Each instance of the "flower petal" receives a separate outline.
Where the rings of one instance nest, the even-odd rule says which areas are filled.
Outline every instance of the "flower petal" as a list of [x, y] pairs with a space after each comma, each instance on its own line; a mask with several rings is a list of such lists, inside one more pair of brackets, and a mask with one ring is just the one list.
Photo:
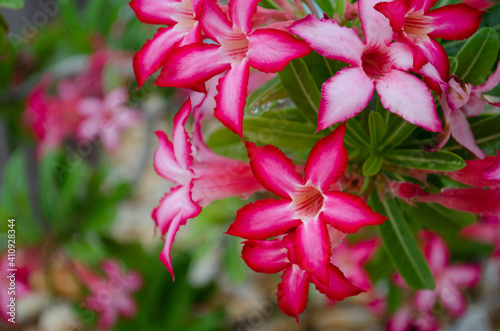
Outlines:
[[482, 174], [482, 178], [487, 180], [500, 182], [500, 149], [498, 152], [497, 150], [497, 155], [495, 163], [488, 168], [484, 170]]
[[[450, 65], [449, 61], [448, 56], [443, 46], [437, 42], [433, 39], [427, 38], [429, 39], [419, 39], [417, 46], [422, 52], [426, 59], [436, 68], [440, 75], [441, 80], [447, 80], [449, 77], [450, 69]], [[426, 74], [425, 69], [422, 74]]]
[[231, 66], [229, 61], [219, 49], [220, 45], [196, 43], [177, 48], [171, 54], [168, 60], [168, 64], [164, 65], [160, 74], [155, 83], [160, 86], [177, 87], [185, 87], [190, 88], [202, 84], [212, 77], [230, 68]]
[[249, 59], [249, 63], [251, 67], [265, 73], [277, 72], [283, 70], [290, 61], [296, 58], [305, 56], [311, 52], [311, 48], [303, 41], [297, 39], [286, 32], [274, 29], [258, 29], [248, 36], [249, 43], [247, 55]]
[[327, 190], [330, 185], [336, 182], [344, 173], [347, 168], [348, 154], [346, 148], [344, 147], [343, 140], [346, 130], [345, 124], [340, 125], [340, 126], [327, 136], [319, 140], [310, 151], [308, 159], [305, 165], [305, 180], [321, 190]]
[[497, 67], [495, 71], [489, 76], [485, 83], [474, 88], [474, 91], [480, 93], [484, 93], [489, 91], [496, 87], [500, 82], [500, 65], [497, 65]]
[[418, 202], [423, 202], [438, 203], [446, 207], [463, 211], [481, 214], [488, 216], [500, 214], [500, 189], [495, 189], [485, 190], [477, 188], [461, 188], [459, 189], [448, 189], [436, 194], [431, 194], [424, 196], [419, 196], [417, 199]]
[[268, 238], [285, 234], [289, 230], [300, 224], [300, 220], [294, 219], [293, 212], [289, 207], [291, 201], [286, 199], [277, 200], [273, 199], [267, 199], [263, 200], [259, 200], [254, 203], [250, 203], [238, 210], [235, 221], [230, 226], [227, 233], [231, 235], [247, 239], [251, 239], [264, 240]]
[[250, 33], [252, 29], [252, 22], [251, 20], [257, 10], [257, 5], [260, 0], [250, 0], [252, 1], [244, 0], [230, 0], [229, 3], [229, 11], [232, 23], [239, 28], [246, 34]]
[[455, 265], [447, 267], [442, 276], [448, 282], [449, 282], [454, 286], [458, 288], [465, 287], [467, 288], [475, 286], [479, 281], [481, 276], [481, 269], [479, 265], [468, 264], [470, 265]]
[[298, 186], [304, 184], [304, 180], [296, 171], [295, 166], [292, 161], [284, 153], [274, 146], [270, 145], [259, 147], [250, 142], [245, 142], [252, 170], [255, 176], [264, 187], [278, 196], [285, 198], [290, 198], [290, 194], [294, 192]]
[[428, 34], [430, 38], [439, 38], [447, 40], [459, 40], [471, 37], [477, 30], [481, 21], [482, 12], [465, 4], [454, 4], [452, 5], [448, 5], [429, 11], [425, 15], [432, 18], [432, 25], [433, 31]]
[[161, 131], [156, 131], [155, 133], [159, 141], [159, 145], [155, 153], [154, 158], [154, 167], [157, 173], [163, 177], [173, 182], [178, 183], [185, 183], [189, 181], [192, 175], [190, 171], [180, 165], [175, 156], [174, 148], [172, 144], [168, 139], [167, 135]]
[[417, 309], [422, 310], [426, 312], [431, 312], [434, 307], [437, 298], [437, 294], [436, 291], [432, 290], [420, 290], [416, 292], [416, 293], [413, 301], [414, 305]]
[[397, 70], [392, 70], [375, 81], [375, 86], [380, 98], [382, 105], [392, 112], [402, 117], [407, 121], [411, 123], [433, 132], [441, 131], [441, 122], [437, 114], [433, 97], [430, 91], [424, 83], [416, 77], [408, 73]]
[[324, 284], [328, 284], [328, 274], [327, 267], [330, 261], [331, 251], [330, 241], [326, 225], [321, 219], [311, 219], [301, 223], [298, 227], [296, 233], [296, 240], [294, 244], [294, 249], [295, 259], [300, 267], [316, 277], [318, 280]]
[[252, 240], [244, 242], [242, 252], [242, 258], [251, 269], [257, 272], [268, 273], [276, 273], [285, 269], [290, 263], [287, 256], [288, 252], [281, 241], [277, 240], [259, 241]]
[[220, 42], [220, 40], [224, 40], [233, 30], [232, 25], [227, 18], [226, 14], [224, 13], [218, 5], [216, 0], [203, 0], [203, 12], [201, 13], [200, 22], [202, 29], [209, 37], [215, 41]]
[[450, 257], [450, 253], [444, 241], [437, 235], [429, 231], [421, 233], [421, 234], [425, 243], [424, 248], [424, 254], [429, 264], [429, 267], [434, 274], [438, 274], [447, 267]]
[[447, 310], [455, 317], [462, 315], [465, 311], [467, 307], [466, 299], [462, 293], [460, 293], [458, 289], [453, 286], [449, 285], [441, 289], [439, 293], [439, 297], [441, 302], [446, 310]]
[[315, 285], [318, 291], [326, 295], [329, 299], [337, 301], [341, 301], [347, 297], [354, 296], [364, 292], [363, 290], [353, 285], [349, 281], [344, 275], [340, 269], [330, 263], [328, 266], [328, 277], [329, 281], [327, 286], [320, 282], [318, 280], [314, 275], [310, 277], [312, 281]]
[[406, 331], [410, 330], [411, 319], [412, 319], [411, 315], [411, 311], [409, 307], [410, 306], [403, 306], [397, 310], [391, 317], [387, 325], [387, 331]]
[[324, 206], [321, 214], [324, 221], [340, 231], [347, 233], [355, 233], [362, 227], [369, 225], [378, 225], [383, 223], [387, 218], [373, 211], [360, 197], [348, 193], [331, 191], [324, 193]]
[[345, 68], [338, 72], [324, 83], [322, 89], [322, 98], [319, 105], [318, 130], [322, 130], [336, 123], [341, 122], [353, 117], [363, 110], [369, 102], [373, 94], [374, 88], [374, 83], [364, 72], [362, 68], [358, 67], [352, 68]]
[[283, 273], [281, 277], [282, 281], [278, 285], [277, 297], [279, 309], [289, 316], [294, 317], [298, 320], [298, 315], [304, 311], [307, 305], [309, 288], [309, 276], [306, 271], [302, 270], [296, 265], [290, 265]]
[[407, 12], [409, 10], [407, 1], [403, 0], [396, 0], [388, 2], [379, 2], [373, 7], [380, 12], [389, 19], [392, 28], [394, 32], [402, 32], [403, 30]]
[[172, 137], [175, 157], [178, 163], [181, 167], [186, 169], [192, 165], [193, 159], [191, 155], [191, 143], [189, 142], [189, 138], [185, 128], [186, 123], [191, 111], [191, 103], [189, 98], [182, 106], [178, 113], [174, 116], [173, 123], [173, 135]]
[[361, 24], [365, 37], [365, 44], [370, 45], [387, 45], [393, 40], [393, 32], [388, 19], [380, 12], [373, 7], [378, 3], [382, 1], [378, 0], [359, 0], [358, 2]]
[[303, 39], [317, 52], [321, 55], [326, 57], [348, 63], [357, 66], [361, 66], [361, 58], [364, 48], [364, 44], [358, 36], [356, 30], [345, 27], [341, 27], [333, 20], [325, 18], [318, 20], [310, 14], [304, 18], [293, 23], [288, 29]]
[[137, 17], [141, 22], [149, 24], [168, 25], [172, 25], [177, 23], [174, 12], [175, 5], [180, 3], [180, 1], [176, 1], [168, 0], [164, 1], [150, 0], [132, 0], [129, 4], [132, 9], [135, 13]]
[[165, 244], [159, 258], [174, 278], [170, 255], [170, 250], [176, 234], [180, 226], [185, 224], [188, 219], [197, 216], [201, 211], [201, 207], [192, 200], [190, 191], [192, 187], [192, 184], [182, 186], [178, 186], [173, 189], [160, 200], [160, 205], [153, 210], [152, 217], [162, 233], [165, 237]]
[[247, 89], [249, 72], [249, 64], [247, 59], [245, 59], [240, 63], [233, 63], [231, 67], [223, 77], [219, 81], [217, 88], [219, 92], [215, 97], [216, 103], [216, 107], [213, 115], [225, 126], [232, 131], [242, 137], [243, 133], [242, 123], [243, 119], [244, 109], [246, 102]]
[[451, 111], [450, 114], [446, 119], [450, 127], [451, 134], [456, 141], [476, 156], [481, 159], [486, 157], [486, 153], [482, 150], [479, 147], [476, 143], [473, 132], [467, 119], [465, 114], [460, 109], [455, 111]]

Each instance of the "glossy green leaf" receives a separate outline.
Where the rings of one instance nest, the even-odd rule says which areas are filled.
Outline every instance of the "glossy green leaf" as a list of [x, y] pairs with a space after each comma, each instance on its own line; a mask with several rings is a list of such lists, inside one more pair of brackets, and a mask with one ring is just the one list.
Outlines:
[[382, 167], [384, 159], [383, 158], [380, 154], [374, 153], [369, 156], [369, 158], [364, 162], [363, 167], [363, 175], [366, 176], [373, 176], [375, 175], [379, 172]]
[[391, 116], [391, 120], [381, 145], [381, 150], [389, 150], [394, 148], [398, 146], [402, 143], [413, 133], [416, 128], [416, 126], [406, 121], [398, 116]]
[[391, 165], [405, 168], [426, 170], [443, 171], [453, 171], [461, 169], [465, 166], [465, 161], [459, 156], [453, 153], [443, 151], [439, 151], [431, 153], [421, 150], [393, 150], [384, 152], [384, 158], [385, 162]]
[[12, 9], [19, 9], [23, 7], [24, 5], [24, 0], [0, 0], [0, 7], [4, 7]]
[[384, 248], [395, 268], [404, 279], [409, 286], [416, 289], [434, 289], [435, 283], [432, 274], [426, 261], [405, 221], [405, 216], [402, 212], [398, 202], [399, 201], [386, 198], [383, 202], [379, 201], [377, 194], [372, 194], [372, 200], [374, 209], [378, 212], [387, 216], [389, 218], [384, 223], [378, 226]]
[[350, 145], [354, 147], [359, 147], [367, 149], [371, 148], [370, 147], [370, 138], [360, 125], [356, 118], [353, 118], [346, 121], [346, 134], [344, 139], [345, 143]]
[[377, 150], [379, 145], [381, 144], [385, 134], [386, 130], [384, 122], [384, 119], [380, 113], [372, 111], [369, 116], [369, 126], [371, 146], [373, 151]]
[[490, 28], [482, 28], [468, 40], [457, 55], [456, 58], [458, 62], [457, 68], [455, 74], [460, 78], [476, 86], [484, 83], [487, 78], [490, 74], [497, 58], [498, 52], [500, 48], [500, 42], [499, 37], [496, 31]]
[[288, 97], [279, 78], [280, 77], [274, 77], [263, 85], [254, 91], [248, 96], [245, 108], [245, 112], [251, 114], [259, 111], [262, 106], [270, 103], [275, 100]]
[[339, 17], [342, 18], [344, 17], [344, 15], [346, 8], [346, 2], [349, 0], [336, 0], [335, 3], [335, 13], [338, 14]]
[[450, 65], [450, 76], [454, 74], [455, 74], [456, 71], [458, 66], [458, 61], [456, 57], [448, 57]]
[[317, 121], [317, 117], [319, 104], [321, 97], [320, 91], [313, 79], [303, 59], [299, 58], [292, 61], [280, 72], [278, 74], [284, 87], [292, 100], [305, 118], [316, 127]]

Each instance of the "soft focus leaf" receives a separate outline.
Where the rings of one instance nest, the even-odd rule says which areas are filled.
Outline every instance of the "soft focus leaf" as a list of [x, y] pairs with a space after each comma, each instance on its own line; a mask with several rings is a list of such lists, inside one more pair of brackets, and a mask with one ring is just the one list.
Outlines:
[[384, 150], [389, 150], [394, 148], [398, 146], [406, 140], [413, 132], [416, 128], [416, 126], [412, 124], [397, 116], [391, 116], [390, 123], [384, 137], [380, 148]]
[[330, 17], [332, 17], [334, 13], [334, 9], [335, 3], [332, 1], [334, 0], [316, 0], [316, 2], [323, 12], [326, 14]]
[[482, 84], [490, 74], [493, 67], [496, 61], [500, 45], [499, 37], [496, 31], [490, 28], [482, 28], [468, 40], [456, 56], [458, 63], [455, 74], [460, 78], [476, 86]]
[[372, 194], [372, 200], [374, 209], [378, 212], [390, 218], [378, 227], [384, 247], [395, 268], [405, 280], [410, 287], [417, 289], [433, 289], [435, 285], [432, 274], [424, 257], [418, 246], [416, 241], [405, 222], [405, 218], [397, 201], [390, 199], [386, 199], [382, 202], [378, 200], [377, 194]]
[[263, 105], [269, 105], [273, 101], [287, 97], [287, 95], [279, 78], [280, 77], [274, 77], [263, 85], [254, 91], [248, 96], [245, 108], [245, 112], [251, 114], [255, 112], [258, 112]]
[[366, 176], [373, 176], [377, 174], [380, 170], [382, 167], [384, 159], [383, 158], [380, 154], [373, 153], [370, 156], [365, 162], [363, 165], [363, 175]]
[[476, 222], [477, 216], [474, 214], [464, 212], [450, 209], [437, 204], [428, 204], [418, 203], [407, 209], [408, 215], [423, 226], [428, 229], [444, 235], [452, 233], [457, 233], [463, 228], [473, 224]]
[[292, 100], [305, 118], [316, 127], [318, 109], [321, 96], [320, 91], [314, 81], [303, 59], [299, 58], [290, 62], [284, 70], [278, 73], [282, 83]]
[[384, 152], [384, 158], [385, 162], [391, 165], [405, 168], [426, 170], [443, 171], [453, 171], [461, 169], [465, 166], [465, 161], [457, 155], [446, 151], [439, 151], [431, 153], [421, 150], [395, 150]]
[[19, 9], [23, 7], [24, 5], [24, 0], [0, 0], [0, 7], [4, 7], [12, 9]]
[[373, 151], [376, 151], [382, 142], [386, 129], [384, 124], [384, 120], [381, 114], [377, 112], [371, 111], [369, 117], [369, 126], [371, 145]]
[[363, 129], [355, 117], [346, 121], [346, 134], [344, 139], [345, 143], [350, 145], [354, 147], [360, 147], [366, 149], [370, 149], [370, 138], [366, 132]]

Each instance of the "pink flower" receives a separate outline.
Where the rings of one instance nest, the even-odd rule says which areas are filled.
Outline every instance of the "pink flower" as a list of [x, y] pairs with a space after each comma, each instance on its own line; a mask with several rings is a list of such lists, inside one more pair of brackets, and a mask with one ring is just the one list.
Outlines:
[[447, 79], [449, 75], [449, 63], [447, 55], [444, 49], [434, 38], [439, 38], [447, 40], [455, 40], [466, 39], [473, 35], [478, 28], [481, 21], [482, 12], [464, 4], [450, 5], [444, 6], [436, 9], [430, 10], [437, 0], [395, 0], [388, 2], [380, 2], [375, 5], [375, 9], [379, 11], [390, 20], [390, 24], [393, 30], [401, 40], [411, 46], [414, 60], [414, 69], [419, 70], [425, 63], [430, 62], [439, 72], [443, 80]]
[[439, 149], [445, 145], [449, 138], [450, 132], [456, 141], [472, 153], [479, 158], [483, 158], [487, 155], [477, 145], [471, 128], [467, 118], [468, 116], [473, 117], [480, 115], [484, 110], [487, 103], [500, 108], [500, 98], [487, 95], [486, 92], [491, 90], [500, 83], [500, 66], [494, 71], [489, 77], [484, 84], [475, 87], [471, 84], [463, 81], [455, 76], [450, 77], [449, 86], [445, 95], [440, 96], [440, 101], [445, 119], [449, 126], [449, 132], [441, 142], [434, 149]]
[[154, 161], [155, 170], [159, 175], [176, 184], [161, 200], [159, 206], [153, 210], [152, 216], [165, 238], [165, 246], [159, 258], [174, 277], [170, 255], [171, 247], [180, 225], [184, 225], [188, 219], [196, 216], [201, 212], [202, 208], [212, 201], [234, 196], [247, 197], [262, 188], [251, 172], [250, 167], [247, 163], [220, 156], [212, 152], [203, 141], [199, 124], [201, 118], [197, 119], [192, 133], [191, 142], [184, 127], [191, 111], [191, 103], [188, 99], [174, 118], [172, 141], [169, 140], [166, 134], [160, 131], [156, 132], [159, 142], [159, 146], [155, 154]]
[[301, 269], [314, 275], [324, 284], [328, 284], [328, 267], [331, 255], [331, 244], [327, 228], [327, 224], [344, 233], [355, 233], [363, 226], [383, 223], [386, 218], [376, 213], [358, 196], [328, 189], [344, 174], [347, 164], [348, 155], [342, 141], [346, 130], [345, 125], [341, 125], [334, 132], [318, 141], [312, 149], [305, 165], [305, 178], [298, 174], [292, 161], [277, 148], [270, 145], [258, 147], [253, 143], [246, 142], [251, 167], [255, 176], [265, 188], [283, 199], [278, 200], [274, 199], [259, 200], [245, 206], [237, 212], [236, 220], [226, 233], [248, 239], [261, 240], [285, 234], [290, 230], [296, 229], [296, 239], [294, 250], [297, 262]]
[[500, 256], [500, 218], [497, 214], [496, 216], [484, 217], [481, 221], [474, 224], [470, 226], [465, 228], [461, 231], [461, 235], [465, 237], [473, 240], [490, 244], [494, 245], [495, 249], [494, 248], [493, 256], [499, 258]]
[[366, 291], [372, 287], [370, 277], [364, 269], [363, 264], [369, 260], [374, 254], [377, 248], [377, 244], [375, 240], [368, 240], [366, 241], [362, 241], [351, 245], [344, 241], [333, 249], [330, 261], [333, 264], [338, 266], [342, 270], [349, 281], [356, 286]]
[[465, 4], [466, 4], [479, 10], [483, 10], [491, 7], [495, 4], [494, 0], [463, 0], [462, 3]]
[[415, 311], [410, 304], [404, 304], [392, 315], [387, 325], [387, 331], [409, 331], [412, 326], [415, 330], [422, 331], [435, 331], [439, 330], [439, 326], [438, 322], [434, 316], [430, 313], [426, 311]]
[[120, 315], [125, 318], [130, 318], [134, 316], [136, 312], [136, 304], [131, 296], [131, 294], [139, 290], [142, 285], [142, 277], [136, 272], [132, 272], [124, 273], [117, 262], [112, 260], [106, 260], [102, 262], [101, 267], [105, 274], [105, 278], [101, 278], [86, 267], [79, 264], [75, 265], [76, 271], [83, 283], [87, 286], [91, 293], [85, 302], [88, 308], [98, 312], [100, 315], [97, 325], [99, 329], [111, 329], [115, 324]]
[[28, 97], [28, 104], [25, 112], [23, 115], [23, 120], [26, 125], [31, 128], [35, 136], [39, 141], [37, 147], [37, 156], [42, 157], [49, 151], [57, 148], [62, 144], [63, 140], [73, 136], [81, 119], [80, 115], [76, 113], [77, 105], [81, 97], [81, 93], [73, 81], [63, 80], [57, 84], [57, 96], [50, 96], [48, 92], [51, 84], [50, 78], [46, 77], [39, 82], [31, 92]]
[[437, 203], [449, 208], [488, 216], [500, 214], [500, 189], [495, 189], [485, 190], [481, 188], [458, 188], [446, 189], [438, 193], [423, 195], [419, 196], [416, 200], [418, 202], [433, 203]]
[[410, 47], [401, 42], [391, 43], [394, 34], [388, 25], [387, 19], [373, 8], [376, 0], [359, 0], [359, 12], [362, 26], [365, 36], [364, 43], [357, 35], [356, 30], [345, 27], [341, 27], [334, 21], [324, 18], [319, 20], [310, 15], [303, 19], [296, 22], [288, 29], [302, 38], [316, 51], [323, 56], [351, 64], [351, 66], [341, 70], [323, 84], [322, 91], [322, 97], [319, 108], [318, 130], [322, 130], [336, 123], [352, 118], [365, 108], [376, 90], [384, 107], [390, 111], [402, 117], [407, 121], [431, 131], [441, 131], [441, 123], [437, 113], [431, 92], [421, 80], [406, 71], [413, 69], [413, 60]]
[[78, 104], [77, 110], [82, 119], [77, 130], [77, 136], [80, 141], [89, 141], [98, 137], [106, 149], [111, 152], [117, 148], [119, 144], [121, 131], [130, 127], [137, 123], [140, 119], [141, 115], [138, 111], [130, 108], [125, 105], [129, 98], [128, 91], [123, 87], [110, 91], [103, 99], [92, 97], [82, 99]]
[[249, 240], [244, 242], [244, 246], [242, 252], [242, 257], [249, 267], [256, 272], [269, 273], [275, 273], [283, 271], [281, 278], [282, 280], [278, 287], [277, 295], [279, 308], [286, 314], [296, 318], [298, 323], [298, 315], [303, 312], [307, 305], [309, 288], [310, 283], [314, 284], [318, 290], [332, 300], [339, 301], [349, 296], [353, 296], [362, 292], [362, 290], [351, 284], [339, 268], [330, 263], [327, 265], [328, 281], [327, 286], [322, 282], [313, 274], [302, 269], [297, 259], [297, 254], [294, 252], [296, 239], [294, 233], [290, 232], [281, 240]]
[[[175, 47], [190, 44], [196, 42], [201, 42], [201, 32], [198, 20], [204, 2], [200, 0], [131, 0], [130, 5], [141, 22], [149, 24], [153, 24], [170, 25], [166, 28], [160, 28], [152, 39], [147, 41], [135, 55], [133, 61], [133, 65], [136, 78], [140, 88], [149, 76], [156, 72], [160, 67], [164, 65], [167, 58]], [[198, 89], [204, 90], [203, 86]]]
[[239, 0], [230, 0], [229, 5], [230, 21], [214, 0], [205, 0], [200, 22], [204, 33], [219, 44], [210, 44], [196, 43], [178, 48], [169, 58], [168, 65], [164, 66], [156, 82], [159, 86], [187, 87], [191, 88], [198, 86], [217, 74], [227, 71], [217, 87], [219, 92], [215, 97], [217, 102], [214, 115], [227, 127], [234, 132], [242, 136], [242, 125], [243, 111], [246, 101], [249, 67], [268, 73], [280, 71], [293, 59], [306, 55], [311, 51], [307, 44], [280, 30], [267, 28], [253, 29], [251, 19], [255, 12], [258, 1], [243, 2]]
[[449, 265], [450, 253], [446, 245], [442, 239], [434, 233], [428, 231], [420, 234], [424, 241], [424, 253], [436, 283], [435, 290], [418, 290], [414, 299], [414, 306], [418, 309], [428, 312], [432, 311], [436, 302], [439, 301], [443, 306], [447, 310], [454, 316], [459, 316], [466, 310], [466, 299], [460, 291], [463, 288], [469, 288], [474, 286], [480, 279], [481, 271], [478, 265], [469, 264]]

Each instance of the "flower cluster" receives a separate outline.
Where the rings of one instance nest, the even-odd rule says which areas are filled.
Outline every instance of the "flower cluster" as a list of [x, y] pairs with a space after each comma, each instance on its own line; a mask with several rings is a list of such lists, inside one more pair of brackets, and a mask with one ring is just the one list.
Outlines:
[[[91, 56], [85, 68], [73, 77], [62, 78], [56, 82], [49, 76], [44, 77], [33, 89], [28, 97], [27, 108], [24, 114], [24, 121], [38, 140], [37, 153], [40, 157], [44, 155], [49, 151], [58, 148], [66, 139], [72, 139], [78, 143], [86, 143], [98, 138], [105, 149], [110, 152], [114, 151], [119, 145], [121, 131], [137, 124], [141, 117], [138, 111], [127, 106], [129, 95], [128, 90], [124, 87], [118, 87], [106, 92], [103, 86], [104, 71], [114, 54], [107, 51], [100, 51]], [[55, 82], [56, 88], [55, 96], [50, 93], [51, 87]]]
[[[276, 1], [276, 9], [261, 8], [256, 0], [230, 0], [227, 6], [212, 0], [132, 0], [131, 6], [142, 23], [165, 25], [136, 53], [133, 62], [139, 88], [159, 70], [154, 84], [160, 86], [186, 88], [205, 95], [198, 103], [188, 99], [174, 118], [172, 138], [158, 130], [159, 146], [153, 159], [157, 173], [175, 185], [151, 214], [166, 243], [159, 257], [172, 275], [171, 247], [179, 227], [196, 216], [212, 201], [233, 196], [248, 197], [257, 192], [278, 197], [258, 200], [241, 208], [226, 233], [244, 239], [242, 258], [252, 270], [265, 273], [282, 273], [277, 295], [280, 310], [296, 318], [306, 307], [310, 282], [330, 299], [337, 301], [369, 289], [372, 282], [361, 266], [373, 253], [375, 242], [370, 240], [350, 264], [343, 259], [352, 252], [343, 239], [368, 225], [380, 225], [388, 219], [368, 206], [368, 198], [372, 192], [382, 200], [388, 198], [380, 184], [389, 182], [393, 195], [409, 203], [438, 203], [451, 208], [486, 215], [500, 214], [498, 159], [489, 156], [476, 145], [467, 117], [480, 115], [488, 104], [499, 107], [498, 98], [487, 94], [500, 82], [500, 66], [483, 84], [475, 86], [450, 73], [448, 54], [438, 40], [461, 40], [471, 37], [479, 27], [484, 3], [471, 5], [462, 3], [433, 9], [436, 0], [360, 0], [355, 4], [348, 3], [343, 17], [320, 17], [313, 3], [305, 10], [301, 2]], [[396, 170], [398, 182], [389, 177], [369, 177], [362, 190], [350, 180], [345, 181], [349, 158], [344, 142], [349, 126], [343, 123], [361, 113], [373, 101], [375, 92], [382, 107], [389, 112], [381, 126], [389, 129], [392, 113], [427, 132], [438, 132], [432, 151], [439, 151], [452, 135], [456, 141], [482, 160], [469, 162], [462, 171], [445, 173], [451, 179], [476, 187], [444, 189], [440, 192], [428, 192], [415, 183], [406, 183]], [[307, 102], [317, 108], [317, 138], [304, 164], [297, 165], [278, 148], [272, 145], [259, 146], [244, 133], [243, 119], [249, 90], [249, 76], [255, 72], [274, 73], [283, 71], [290, 62], [305, 57], [314, 51], [328, 64], [331, 59], [344, 65], [322, 82], [320, 101], [316, 104], [306, 92]], [[236, 160], [218, 155], [208, 147], [203, 137], [203, 123], [213, 117], [244, 141], [249, 162]], [[443, 244], [429, 233], [431, 244], [425, 251], [437, 284], [436, 290], [421, 291], [425, 297], [425, 311], [429, 311], [450, 275], [444, 271], [449, 257], [434, 262], [436, 253], [432, 247]], [[374, 160], [380, 159], [379, 171], [384, 161], [382, 148], [376, 140], [387, 134], [374, 129], [379, 113], [371, 112], [369, 122], [370, 138], [363, 130], [349, 140], [372, 149]], [[461, 285], [473, 286], [478, 277], [473, 280], [455, 280]], [[393, 135], [408, 137], [402, 124]], [[465, 306], [462, 301], [459, 307], [448, 307], [456, 316]], [[186, 127], [191, 112], [194, 122], [189, 134]], [[438, 112], [435, 95], [441, 104], [444, 126]], [[352, 167], [349, 171], [355, 179], [358, 168]], [[426, 183], [426, 173], [421, 170], [422, 183]], [[480, 178], [476, 175], [479, 168], [484, 171]], [[356, 150], [355, 158], [365, 154]], [[297, 77], [305, 73], [293, 72]], [[354, 22], [359, 17], [360, 27]]]

